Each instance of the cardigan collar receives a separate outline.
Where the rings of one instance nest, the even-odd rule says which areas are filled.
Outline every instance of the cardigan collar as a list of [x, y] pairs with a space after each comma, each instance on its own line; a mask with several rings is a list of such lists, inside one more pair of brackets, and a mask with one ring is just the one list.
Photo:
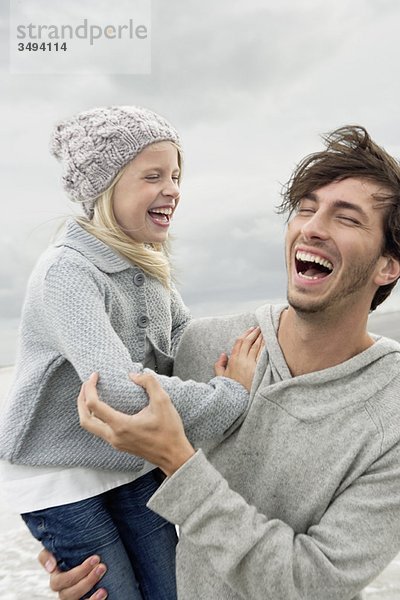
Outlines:
[[65, 231], [62, 237], [55, 243], [55, 247], [68, 247], [80, 253], [102, 271], [108, 273], [113, 273], [120, 272], [133, 267], [131, 263], [94, 236], [86, 231], [72, 218], [67, 220]]

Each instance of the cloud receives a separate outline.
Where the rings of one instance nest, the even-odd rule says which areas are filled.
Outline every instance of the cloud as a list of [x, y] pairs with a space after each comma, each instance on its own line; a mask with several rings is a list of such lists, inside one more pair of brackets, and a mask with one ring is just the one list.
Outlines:
[[195, 314], [200, 314], [207, 304], [218, 308], [217, 312], [230, 312], [232, 306], [246, 305], [250, 302], [262, 303], [268, 300], [285, 297], [286, 280], [283, 253], [283, 226], [270, 217], [254, 215], [242, 216], [239, 225], [237, 215], [219, 211], [213, 219], [209, 218], [206, 226], [191, 230], [192, 234], [180, 232], [174, 245], [178, 251], [178, 260], [181, 289], [184, 298]]
[[20, 314], [27, 280], [32, 264], [24, 253], [19, 250], [11, 240], [4, 240], [0, 242], [0, 253], [2, 257], [8, 257], [0, 262], [0, 314], [2, 319], [6, 319], [17, 318]]
[[[0, 55], [1, 119], [0, 166], [5, 224], [0, 235], [1, 267], [0, 306], [6, 315], [14, 315], [20, 307], [28, 271], [41, 250], [46, 246], [54, 220], [73, 210], [59, 186], [60, 167], [48, 152], [48, 141], [54, 122], [92, 106], [115, 104], [140, 104], [154, 109], [169, 118], [181, 132], [186, 150], [182, 200], [174, 225], [176, 256], [185, 297], [198, 315], [203, 311], [227, 311], [286, 294], [283, 254], [283, 220], [275, 216], [274, 208], [279, 202], [280, 184], [287, 180], [296, 163], [305, 155], [322, 147], [318, 134], [352, 121], [367, 125], [376, 140], [396, 155], [400, 155], [400, 125], [397, 117], [400, 86], [395, 67], [399, 51], [398, 23], [400, 18], [400, 4], [394, 0], [362, 0], [346, 1], [293, 0], [224, 0], [208, 5], [194, 0], [152, 0], [152, 50], [153, 66], [151, 76], [105, 75], [70, 76], [10, 75], [6, 61], [8, 16], [5, 2], [0, 5]], [[88, 18], [95, 17], [97, 10], [109, 10], [109, 2], [81, 5], [75, 0], [64, 7], [71, 11], [81, 10]], [[41, 6], [55, 6], [49, 1]]]

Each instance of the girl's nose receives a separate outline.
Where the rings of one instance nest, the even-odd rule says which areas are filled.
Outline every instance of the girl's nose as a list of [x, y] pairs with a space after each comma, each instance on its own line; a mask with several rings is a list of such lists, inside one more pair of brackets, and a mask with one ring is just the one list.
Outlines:
[[167, 196], [171, 196], [175, 199], [179, 197], [180, 193], [180, 190], [178, 182], [171, 180], [165, 185], [163, 190], [163, 194]]

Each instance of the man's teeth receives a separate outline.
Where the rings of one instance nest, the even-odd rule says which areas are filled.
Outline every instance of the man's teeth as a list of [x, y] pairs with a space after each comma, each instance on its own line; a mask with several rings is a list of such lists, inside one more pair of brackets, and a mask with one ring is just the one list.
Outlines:
[[314, 280], [319, 279], [321, 278], [318, 276], [309, 276], [301, 272], [298, 272], [298, 275], [302, 278], [310, 280]]
[[[300, 251], [296, 251], [296, 259], [300, 261], [319, 264], [323, 266], [331, 271], [333, 270], [333, 266], [331, 262], [317, 255], [312, 254]], [[305, 274], [304, 277], [313, 279], [316, 277], [307, 277]]]

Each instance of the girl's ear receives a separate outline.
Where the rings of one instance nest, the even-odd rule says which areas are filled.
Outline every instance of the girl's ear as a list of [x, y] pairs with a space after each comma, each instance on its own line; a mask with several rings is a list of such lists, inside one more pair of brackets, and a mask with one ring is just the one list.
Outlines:
[[398, 259], [391, 256], [381, 256], [378, 260], [377, 269], [374, 281], [378, 286], [382, 286], [390, 284], [397, 280], [400, 276], [400, 262]]

